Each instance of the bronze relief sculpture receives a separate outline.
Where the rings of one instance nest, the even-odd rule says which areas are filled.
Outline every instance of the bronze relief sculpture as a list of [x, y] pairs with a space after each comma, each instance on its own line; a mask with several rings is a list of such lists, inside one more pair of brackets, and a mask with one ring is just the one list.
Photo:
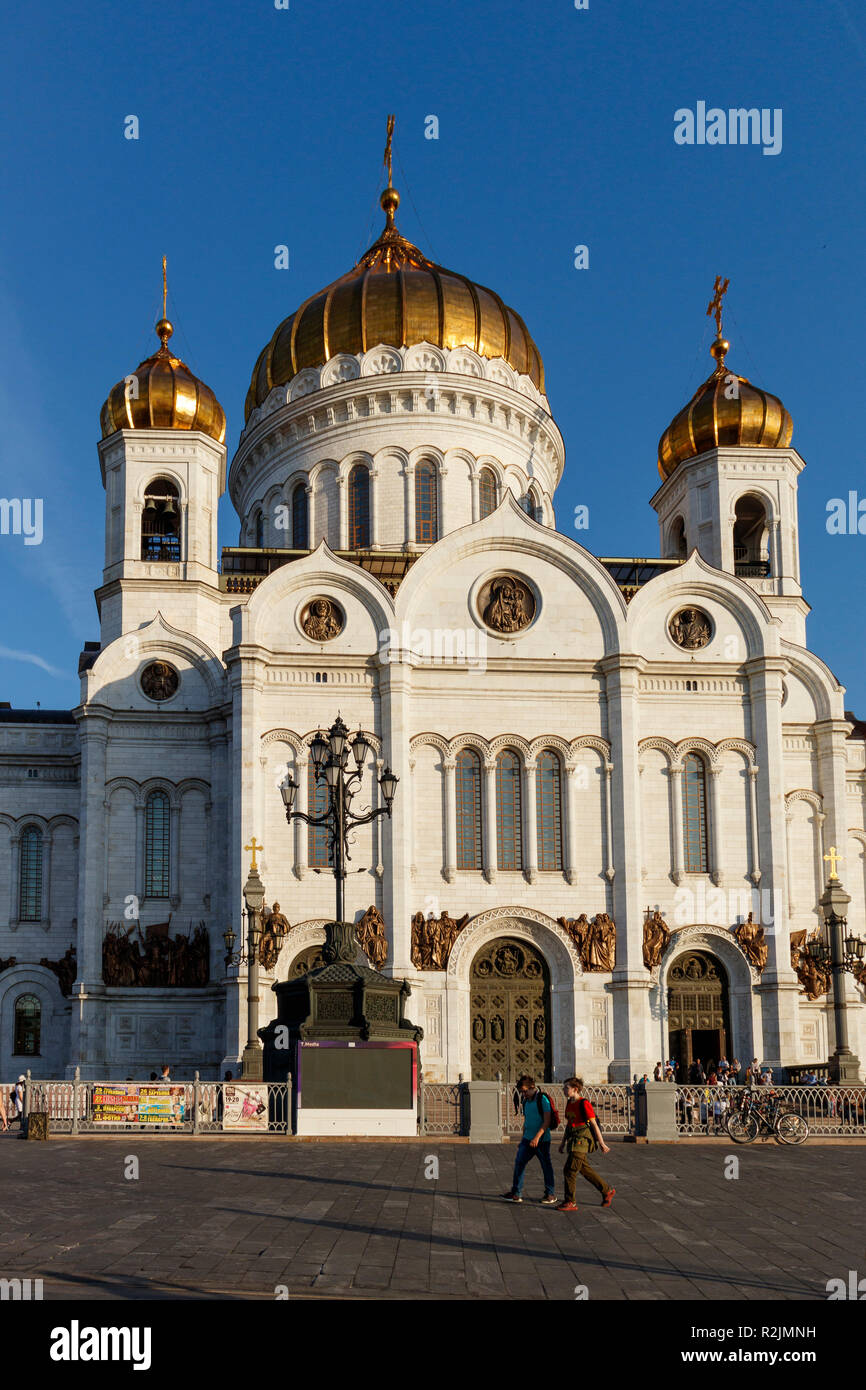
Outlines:
[[457, 921], [444, 910], [437, 919], [431, 913], [426, 919], [423, 912], [415, 913], [412, 919], [412, 960], [416, 968], [423, 970], [445, 970], [452, 950], [459, 934], [469, 919], [469, 913]]
[[646, 968], [651, 971], [660, 964], [663, 955], [671, 939], [671, 932], [660, 913], [656, 910], [652, 914], [648, 913], [644, 923], [643, 936], [643, 960]]
[[689, 607], [678, 611], [670, 621], [668, 631], [673, 641], [680, 647], [686, 650], [697, 650], [706, 646], [712, 637], [712, 623], [708, 616], [697, 608]]
[[486, 626], [496, 633], [507, 635], [518, 632], [529, 626], [536, 614], [536, 599], [528, 582], [512, 574], [496, 576], [482, 587], [478, 596], [478, 610]]
[[359, 944], [366, 955], [373, 969], [381, 971], [387, 959], [388, 947], [385, 921], [375, 905], [371, 905], [356, 925], [356, 933]]
[[61, 994], [65, 997], [69, 997], [77, 974], [76, 947], [72, 944], [58, 961], [53, 961], [41, 957], [39, 964], [51, 970], [57, 977]]
[[161, 702], [169, 699], [178, 691], [180, 679], [177, 671], [166, 661], [159, 660], [149, 663], [142, 672], [140, 682], [143, 693], [150, 699]]
[[599, 913], [590, 921], [584, 913], [576, 919], [559, 918], [558, 922], [575, 943], [585, 972], [606, 972], [614, 970], [616, 953], [616, 925], [607, 913]]
[[[812, 958], [806, 949], [807, 935], [805, 929], [790, 933], [790, 944], [791, 964], [808, 998], [816, 1000], [829, 993], [831, 986], [831, 975], [829, 969]], [[816, 929], [808, 939], [815, 940], [822, 938], [820, 929]]]
[[333, 600], [320, 596], [311, 600], [302, 611], [300, 622], [303, 631], [312, 641], [323, 642], [332, 640], [340, 634], [345, 624], [345, 618], [341, 608]]
[[279, 902], [275, 901], [270, 911], [264, 904], [262, 910], [262, 928], [259, 949], [259, 962], [264, 969], [269, 972], [274, 969], [279, 955], [280, 943], [290, 929], [290, 925], [286, 917], [281, 913]]
[[751, 911], [745, 922], [741, 923], [733, 929], [733, 933], [750, 964], [761, 973], [766, 966], [768, 959], [768, 945], [762, 925], [754, 923]]
[[[143, 934], [137, 921], [127, 927], [119, 922], [110, 922], [103, 941], [102, 958], [104, 984], [116, 987], [180, 987], [203, 988], [209, 983], [210, 951], [209, 934], [202, 920], [191, 934], [169, 937], [170, 919], [166, 922], [148, 925]], [[132, 939], [132, 931], [137, 931], [143, 946]]]

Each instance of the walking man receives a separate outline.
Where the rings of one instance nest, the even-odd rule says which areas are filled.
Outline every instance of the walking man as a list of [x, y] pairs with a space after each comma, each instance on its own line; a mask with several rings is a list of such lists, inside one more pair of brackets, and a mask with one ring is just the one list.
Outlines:
[[559, 1153], [568, 1148], [568, 1156], [564, 1171], [565, 1197], [557, 1209], [561, 1211], [578, 1211], [575, 1201], [576, 1180], [579, 1173], [602, 1194], [602, 1207], [610, 1207], [616, 1190], [605, 1182], [588, 1163], [589, 1154], [597, 1148], [605, 1154], [610, 1151], [603, 1139], [592, 1104], [582, 1096], [583, 1079], [571, 1076], [564, 1084], [567, 1101], [565, 1116], [566, 1127]]
[[542, 1205], [556, 1205], [555, 1190], [555, 1178], [550, 1154], [551, 1146], [550, 1140], [551, 1108], [549, 1098], [537, 1088], [534, 1078], [523, 1074], [516, 1083], [523, 1115], [523, 1134], [516, 1153], [511, 1190], [502, 1195], [507, 1199], [517, 1203], [522, 1202], [522, 1192], [525, 1170], [532, 1158], [537, 1157], [541, 1163], [545, 1187]]

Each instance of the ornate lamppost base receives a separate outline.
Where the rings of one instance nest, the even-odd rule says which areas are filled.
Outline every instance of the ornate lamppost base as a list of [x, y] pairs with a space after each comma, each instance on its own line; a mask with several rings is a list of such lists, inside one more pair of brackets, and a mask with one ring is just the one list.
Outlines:
[[861, 1084], [861, 1066], [859, 1058], [853, 1052], [847, 1051], [843, 1053], [834, 1053], [829, 1062], [829, 1080], [836, 1085], [856, 1085]]

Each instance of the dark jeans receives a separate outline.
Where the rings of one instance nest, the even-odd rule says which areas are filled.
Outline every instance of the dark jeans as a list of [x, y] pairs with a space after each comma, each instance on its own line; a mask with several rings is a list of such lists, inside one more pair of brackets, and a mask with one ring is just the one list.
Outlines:
[[525, 1170], [532, 1158], [537, 1157], [541, 1162], [545, 1186], [545, 1195], [553, 1195], [555, 1191], [555, 1177], [551, 1157], [551, 1140], [541, 1141], [533, 1148], [528, 1140], [521, 1139], [516, 1153], [512, 1184], [512, 1191], [517, 1195], [521, 1194], [523, 1185]]

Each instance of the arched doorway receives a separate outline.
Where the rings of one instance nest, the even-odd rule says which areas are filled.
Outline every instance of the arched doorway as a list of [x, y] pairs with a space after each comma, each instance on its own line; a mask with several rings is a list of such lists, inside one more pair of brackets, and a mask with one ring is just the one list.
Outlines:
[[302, 950], [291, 963], [287, 975], [287, 979], [294, 979], [308, 972], [322, 967], [325, 963], [322, 954], [322, 946], [314, 944]]
[[670, 1056], [679, 1061], [678, 1081], [687, 1081], [689, 1066], [698, 1058], [706, 1067], [708, 1061], [717, 1062], [723, 1056], [729, 1057], [730, 1022], [727, 973], [717, 958], [705, 951], [691, 951], [679, 957], [672, 963], [668, 975], [668, 1020]]
[[550, 1076], [550, 981], [547, 963], [538, 949], [524, 940], [502, 936], [483, 946], [473, 960], [470, 975], [470, 1051], [472, 1080], [494, 1080], [498, 1073], [511, 1082], [524, 1071], [546, 1081]]

